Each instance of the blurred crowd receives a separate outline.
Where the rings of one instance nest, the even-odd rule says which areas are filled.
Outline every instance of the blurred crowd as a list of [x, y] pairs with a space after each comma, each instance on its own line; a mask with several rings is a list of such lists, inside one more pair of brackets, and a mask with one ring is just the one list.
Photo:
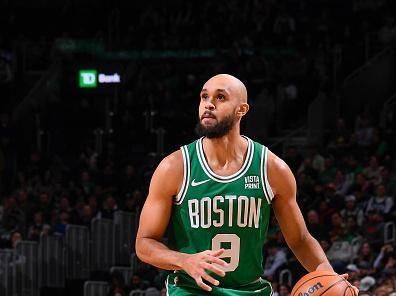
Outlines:
[[[314, 146], [306, 147], [303, 154], [294, 147], [289, 147], [284, 158], [295, 174], [298, 191], [298, 201], [310, 232], [321, 244], [335, 270], [340, 274], [349, 273], [350, 281], [368, 295], [389, 295], [396, 290], [396, 253], [395, 228], [396, 208], [395, 204], [396, 184], [396, 168], [394, 159], [395, 143], [395, 132], [393, 128], [381, 129], [373, 121], [367, 113], [358, 117], [347, 126], [345, 120], [340, 118], [328, 136], [327, 145], [321, 148]], [[275, 219], [269, 229], [270, 241], [266, 250], [265, 275], [277, 283], [284, 275], [280, 275], [281, 271], [287, 269], [291, 270], [294, 279], [300, 277], [304, 272], [286, 246]], [[279, 295], [288, 295], [286, 290], [290, 292], [290, 288], [283, 282], [278, 291]]]
[[[89, 225], [94, 217], [111, 219], [117, 210], [136, 212], [142, 207], [152, 172], [162, 155], [154, 154], [153, 129], [166, 128], [165, 154], [193, 139], [199, 89], [204, 81], [214, 73], [225, 72], [234, 74], [247, 83], [252, 109], [243, 126], [246, 135], [264, 142], [283, 128], [294, 127], [304, 123], [308, 105], [320, 93], [330, 94], [338, 82], [377, 50], [394, 43], [396, 38], [395, 3], [389, 0], [338, 0], [194, 1], [171, 0], [166, 6], [148, 2], [115, 1], [111, 4], [100, 1], [41, 1], [29, 5], [21, 1], [0, 1], [0, 21], [4, 29], [0, 33], [0, 200], [0, 248], [14, 248], [19, 240], [38, 240], [41, 235], [63, 235], [67, 224]], [[391, 123], [384, 125], [366, 111], [356, 118], [340, 118], [331, 129], [324, 144], [302, 147], [286, 146], [286, 151], [279, 153], [293, 170], [298, 184], [298, 201], [310, 231], [319, 241], [337, 272], [350, 274], [352, 282], [368, 295], [388, 295], [396, 290], [394, 227], [387, 223], [395, 220], [396, 169], [394, 160], [395, 136]], [[15, 122], [15, 109], [33, 86], [38, 73], [43, 73], [56, 58], [63, 59], [63, 70], [76, 63], [73, 56], [65, 55], [56, 48], [59, 40], [94, 39], [110, 51], [150, 51], [215, 50], [213, 57], [126, 60], [126, 78], [113, 103], [112, 134], [106, 134], [100, 148], [92, 132], [98, 128], [104, 128], [107, 119], [103, 115], [107, 101], [73, 92], [59, 80], [48, 84], [51, 88], [31, 114], [23, 116], [25, 121]], [[292, 285], [304, 272], [287, 248], [274, 218], [269, 231], [264, 276], [272, 281], [277, 296], [287, 296]], [[112, 295], [126, 295], [129, 290], [153, 288], [162, 289], [164, 276], [157, 270], [139, 262], [137, 271], [128, 283], [117, 273], [111, 275]], [[39, 126], [50, 139], [44, 146], [38, 147], [36, 130]], [[52, 26], [43, 26], [32, 11], [41, 11], [45, 7], [43, 19]], [[287, 281], [287, 271], [291, 271], [292, 282]]]

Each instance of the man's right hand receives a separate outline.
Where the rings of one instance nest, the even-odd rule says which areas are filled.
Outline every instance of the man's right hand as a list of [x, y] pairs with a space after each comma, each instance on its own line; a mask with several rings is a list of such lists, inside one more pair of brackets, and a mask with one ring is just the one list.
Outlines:
[[226, 276], [224, 271], [220, 268], [225, 267], [228, 265], [225, 261], [219, 258], [220, 255], [224, 253], [224, 249], [214, 250], [216, 251], [208, 250], [196, 254], [188, 255], [182, 264], [182, 269], [190, 275], [196, 282], [198, 286], [207, 291], [211, 291], [213, 289], [202, 281], [205, 280], [210, 283], [216, 286], [219, 285], [219, 281], [210, 276], [206, 271], [210, 271], [222, 277]]

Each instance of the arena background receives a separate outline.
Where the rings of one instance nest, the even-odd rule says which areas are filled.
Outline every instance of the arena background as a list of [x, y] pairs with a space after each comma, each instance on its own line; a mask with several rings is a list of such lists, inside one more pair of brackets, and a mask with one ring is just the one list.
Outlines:
[[[320, 242], [337, 272], [348, 272], [352, 282], [368, 295], [391, 295], [396, 292], [395, 205], [394, 200], [396, 192], [395, 147], [396, 68], [394, 47], [396, 38], [395, 2], [391, 0], [278, 0], [165, 1], [41, 0], [35, 1], [1, 0], [0, 8], [0, 296], [71, 295], [164, 295], [164, 273], [138, 261], [134, 253], [134, 241], [139, 215], [153, 170], [163, 156], [194, 139], [199, 92], [203, 82], [216, 73], [229, 73], [238, 77], [247, 85], [251, 110], [242, 123], [242, 133], [267, 145], [287, 162], [296, 176], [298, 187], [298, 200], [310, 231]], [[291, 287], [304, 271], [287, 248], [275, 220], [270, 225], [268, 246], [265, 250], [265, 275], [272, 283], [277, 295], [288, 295]]]

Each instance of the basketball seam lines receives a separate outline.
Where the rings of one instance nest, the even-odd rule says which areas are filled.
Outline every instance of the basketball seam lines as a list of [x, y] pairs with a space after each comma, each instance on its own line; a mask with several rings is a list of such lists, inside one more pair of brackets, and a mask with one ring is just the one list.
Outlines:
[[[336, 274], [328, 274], [324, 275], [319, 275], [308, 279], [302, 283], [300, 285], [297, 289], [297, 291], [306, 283], [313, 279], [327, 276], [333, 276]], [[297, 293], [295, 291], [292, 296], [293, 296]]]
[[343, 281], [345, 281], [342, 277], [341, 279], [331, 285], [324, 291], [323, 292], [323, 293], [318, 296], [320, 296], [324, 294], [325, 293], [334, 286]]

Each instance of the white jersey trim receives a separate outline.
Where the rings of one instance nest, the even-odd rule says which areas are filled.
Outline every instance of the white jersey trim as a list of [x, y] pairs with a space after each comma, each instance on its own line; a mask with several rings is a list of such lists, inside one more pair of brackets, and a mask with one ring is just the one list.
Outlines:
[[268, 148], [264, 146], [262, 146], [261, 161], [261, 166], [260, 164], [261, 170], [261, 178], [264, 194], [266, 198], [269, 205], [274, 197], [274, 194], [268, 180]]
[[178, 205], [180, 205], [182, 202], [188, 190], [189, 181], [190, 177], [190, 165], [189, 154], [186, 146], [183, 146], [179, 149], [181, 149], [183, 160], [183, 182], [179, 192], [178, 193], [175, 198], [174, 203]]
[[243, 165], [238, 171], [231, 175], [227, 176], [222, 176], [214, 173], [208, 164], [204, 156], [202, 138], [199, 139], [196, 144], [197, 153], [199, 162], [203, 170], [208, 177], [217, 182], [224, 183], [228, 183], [236, 180], [245, 174], [250, 167], [254, 154], [254, 145], [250, 139], [244, 136], [248, 142], [248, 146], [247, 155]]

